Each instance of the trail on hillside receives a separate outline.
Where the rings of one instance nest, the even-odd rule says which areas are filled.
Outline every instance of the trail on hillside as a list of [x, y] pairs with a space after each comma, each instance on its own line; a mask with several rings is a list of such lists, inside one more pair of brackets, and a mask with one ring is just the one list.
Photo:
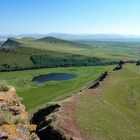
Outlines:
[[[94, 96], [96, 95], [100, 97], [102, 96], [99, 91], [100, 91], [99, 89], [105, 82], [105, 78], [106, 78], [108, 74], [105, 76], [102, 74], [94, 83], [85, 89], [84, 89], [76, 94], [73, 95], [69, 98], [65, 100], [60, 102], [61, 106], [61, 107], [58, 113], [58, 121], [57, 123], [58, 127], [65, 131], [66, 135], [72, 140], [89, 140], [90, 138], [83, 133], [79, 126], [76, 122], [75, 120], [76, 104], [81, 100], [88, 96]], [[104, 76], [103, 77], [103, 78], [100, 77]], [[96, 83], [99, 82], [99, 84]]]

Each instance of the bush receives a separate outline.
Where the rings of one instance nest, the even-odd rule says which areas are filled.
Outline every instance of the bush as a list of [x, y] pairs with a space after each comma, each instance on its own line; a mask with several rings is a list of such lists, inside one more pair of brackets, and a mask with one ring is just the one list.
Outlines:
[[0, 125], [7, 124], [13, 124], [14, 122], [14, 120], [12, 118], [12, 114], [10, 112], [6, 111], [4, 112], [0, 112]]
[[10, 88], [11, 87], [7, 85], [3, 82], [0, 82], [0, 91], [8, 91]]
[[6, 111], [1, 111], [0, 114], [0, 126], [4, 124], [12, 124], [19, 125], [23, 125], [27, 123], [27, 120], [24, 120], [20, 118], [14, 118], [12, 114], [10, 113], [12, 112]]
[[19, 124], [17, 125], [21, 124], [19, 125], [24, 125], [28, 122], [27, 121], [20, 118], [18, 118], [14, 119], [14, 122], [12, 122], [16, 125]]
[[140, 64], [140, 60], [136, 62], [136, 65], [139, 66]]

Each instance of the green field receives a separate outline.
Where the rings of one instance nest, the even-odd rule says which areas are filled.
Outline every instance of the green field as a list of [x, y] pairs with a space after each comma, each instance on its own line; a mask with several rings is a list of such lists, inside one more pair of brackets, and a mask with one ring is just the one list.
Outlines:
[[106, 81], [105, 84], [101, 85], [101, 88], [97, 91], [93, 93], [93, 95], [85, 97], [85, 98], [77, 103], [77, 105], [75, 117], [76, 120], [83, 132], [87, 134], [91, 139], [92, 140], [139, 140], [140, 138], [140, 101], [140, 67], [130, 64], [129, 64], [125, 66], [123, 70], [115, 72], [112, 72], [111, 74]]
[[[51, 101], [55, 101], [61, 99], [63, 99], [69, 96], [70, 96], [70, 94], [75, 92], [87, 84], [95, 79], [101, 72], [112, 69], [113, 66], [97, 66], [93, 67], [78, 67], [58, 68], [53, 68], [34, 70], [19, 71], [11, 72], [1, 72], [0, 75], [0, 81], [3, 81], [3, 79], [6, 83], [11, 85], [15, 87], [19, 96], [23, 97], [23, 101], [28, 111], [31, 111], [37, 108], [41, 105], [45, 104]], [[64, 72], [68, 73], [77, 74], [77, 77], [74, 79], [69, 80], [65, 81], [57, 82], [53, 81], [51, 82], [47, 82], [44, 84], [39, 84], [32, 82], [32, 78], [37, 75], [51, 73], [53, 72]]]

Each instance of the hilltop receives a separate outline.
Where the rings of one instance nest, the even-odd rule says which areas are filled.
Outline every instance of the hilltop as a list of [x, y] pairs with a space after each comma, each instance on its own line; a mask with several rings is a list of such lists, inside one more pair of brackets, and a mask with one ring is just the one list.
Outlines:
[[1, 46], [2, 47], [20, 47], [21, 45], [21, 43], [20, 43], [13, 38], [10, 38], [6, 40]]
[[44, 37], [37, 40], [38, 41], [43, 41], [47, 43], [64, 43], [69, 42], [70, 44], [70, 41], [68, 41], [61, 39], [53, 37]]

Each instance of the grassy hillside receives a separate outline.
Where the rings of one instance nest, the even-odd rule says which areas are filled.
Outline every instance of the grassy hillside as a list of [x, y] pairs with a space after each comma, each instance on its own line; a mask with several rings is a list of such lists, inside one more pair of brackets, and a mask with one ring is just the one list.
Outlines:
[[4, 64], [5, 63], [13, 65], [17, 66], [15, 65], [17, 64], [21, 66], [33, 66], [33, 63], [30, 58], [32, 54], [33, 55], [49, 55], [51, 57], [55, 58], [60, 57], [71, 56], [72, 54], [63, 53], [54, 51], [45, 51], [38, 49], [31, 48], [25, 47], [20, 47], [16, 48], [12, 47], [6, 47], [5, 50], [0, 51], [0, 57], [1, 59], [0, 64]]
[[57, 67], [62, 66], [60, 67], [71, 66], [81, 66], [98, 65], [109, 64], [114, 63], [122, 59], [125, 60], [131, 60], [135, 61], [140, 59], [140, 42], [107, 42], [99, 41], [89, 42], [91, 41], [85, 42], [86, 41], [80, 42], [68, 41], [52, 37], [45, 37], [40, 39], [28, 38], [17, 39], [13, 38], [8, 39], [0, 48], [0, 70], [3, 71], [19, 70], [24, 69], [42, 68], [51, 67]]
[[21, 43], [20, 44], [20, 46], [35, 48], [45, 50], [49, 50], [54, 51], [67, 53], [78, 54], [88, 56], [92, 56], [112, 60], [118, 60], [122, 59], [129, 60], [136, 60], [140, 59], [140, 42], [118, 41], [114, 42], [110, 41], [68, 41], [52, 37], [43, 37], [45, 38], [37, 39], [30, 38], [16, 39], [12, 38], [13, 41]]
[[[52, 68], [36, 70], [28, 70], [24, 71], [8, 72], [0, 73], [0, 81], [4, 80], [6, 83], [11, 85], [15, 87], [16, 88], [19, 95], [19, 96], [23, 97], [24, 100], [23, 101], [26, 107], [26, 109], [31, 111], [38, 107], [39, 106], [55, 100], [62, 99], [68, 96], [72, 93], [75, 92], [87, 84], [88, 84], [88, 82], [92, 81], [102, 72], [107, 70], [112, 69], [112, 66], [105, 66], [99, 67], [101, 66], [97, 66], [95, 67], [79, 67], [59, 68]], [[53, 72], [64, 72], [68, 73], [77, 74], [77, 77], [74, 79], [65, 81], [57, 82], [47, 82], [44, 84], [42, 84], [40, 85], [33, 82], [32, 83], [32, 78], [35, 76], [42, 74], [52, 73]]]
[[[104, 60], [99, 59], [94, 57], [90, 57], [86, 56], [78, 55], [70, 53], [65, 53], [54, 51], [48, 51], [35, 48], [26, 47], [22, 47], [21, 45], [17, 47], [10, 47], [10, 45], [8, 42], [8, 46], [2, 47], [0, 49], [0, 71], [9, 71], [26, 69], [43, 68], [50, 67], [54, 67], [77, 66], [84, 66], [102, 64], [104, 63]], [[13, 45], [13, 42], [12, 43]]]
[[[20, 43], [20, 46], [27, 47], [35, 48], [45, 50], [49, 51], [47, 50], [62, 52], [73, 53], [80, 54], [81, 49], [82, 50], [85, 50], [85, 44], [77, 42], [69, 41], [64, 40], [52, 37], [45, 37], [40, 39], [28, 38], [24, 38], [20, 39], [12, 38], [10, 39], [16, 42]], [[3, 45], [6, 46], [6, 45], [7, 44]], [[87, 44], [86, 46], [88, 46]]]
[[105, 83], [96, 91], [94, 92], [93, 90], [93, 95], [85, 97], [84, 99], [78, 102], [75, 117], [77, 122], [80, 126], [84, 133], [85, 132], [91, 139], [98, 140], [139, 140], [140, 138], [140, 119], [139, 115], [140, 111], [140, 85], [140, 67], [130, 64], [125, 66], [123, 70], [116, 72], [112, 72]]
[[[9, 71], [19, 70], [32, 69], [43, 68], [58, 67], [79, 66], [85, 66], [104, 65], [117, 63], [117, 61], [113, 61], [111, 60], [108, 62], [107, 60], [92, 56], [80, 55], [80, 52], [79, 54], [73, 53], [67, 49], [66, 50], [68, 51], [64, 52], [61, 51], [61, 47], [63, 46], [63, 50], [65, 50], [65, 48], [69, 48], [73, 50], [76, 48], [84, 47], [77, 43], [63, 40], [51, 37], [44, 37], [46, 38], [37, 39], [29, 38], [17, 39], [11, 38], [6, 41], [2, 46], [0, 49], [0, 60], [1, 58], [0, 65], [0, 71], [4, 71], [2, 72]], [[57, 51], [56, 49], [52, 49], [54, 47], [51, 45], [57, 45]], [[51, 49], [48, 49], [48, 45], [51, 48]], [[42, 49], [42, 43], [44, 44]], [[39, 47], [35, 45], [40, 45]]]

